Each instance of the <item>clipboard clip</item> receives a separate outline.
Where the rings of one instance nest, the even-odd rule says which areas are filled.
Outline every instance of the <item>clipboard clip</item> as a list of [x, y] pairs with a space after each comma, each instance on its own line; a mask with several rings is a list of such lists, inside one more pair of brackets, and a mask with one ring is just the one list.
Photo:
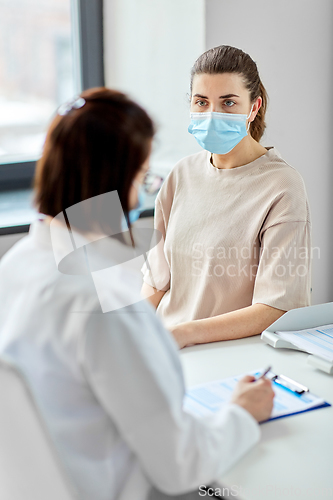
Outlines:
[[306, 387], [283, 375], [275, 375], [271, 377], [269, 377], [271, 381], [299, 395], [309, 391], [309, 388]]

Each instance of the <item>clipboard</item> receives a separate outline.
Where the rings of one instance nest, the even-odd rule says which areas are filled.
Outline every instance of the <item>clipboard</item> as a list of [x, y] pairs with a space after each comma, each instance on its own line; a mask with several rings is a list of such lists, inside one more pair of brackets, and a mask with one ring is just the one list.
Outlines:
[[277, 386], [282, 390], [290, 392], [294, 397], [312, 399], [311, 407], [310, 404], [310, 400], [308, 403], [309, 406], [299, 410], [295, 411], [291, 411], [285, 414], [281, 415], [272, 416], [268, 421], [274, 420], [288, 416], [294, 415], [317, 409], [331, 406], [331, 404], [316, 396], [310, 392], [309, 388], [283, 375], [277, 375], [270, 371], [267, 373], [266, 377], [270, 379], [273, 384], [273, 388]]
[[[271, 380], [275, 394], [273, 411], [271, 417], [266, 422], [322, 408], [331, 406], [331, 404], [311, 393], [309, 389], [301, 384], [283, 375], [278, 375], [270, 370], [265, 376]], [[219, 411], [229, 403], [234, 389], [237, 383], [245, 374], [240, 375], [203, 384], [198, 385], [188, 389], [185, 396], [183, 407], [185, 411], [197, 417], [203, 417]], [[258, 370], [250, 374], [256, 377], [260, 376], [262, 371]]]
[[[262, 340], [269, 345], [275, 348], [285, 348], [289, 349], [300, 350], [299, 348], [275, 334], [276, 331], [294, 331], [318, 327], [333, 323], [333, 302], [305, 307], [291, 310], [287, 312], [265, 330], [261, 335]], [[307, 359], [308, 364], [329, 374], [333, 374], [333, 362], [314, 354], [310, 354]]]

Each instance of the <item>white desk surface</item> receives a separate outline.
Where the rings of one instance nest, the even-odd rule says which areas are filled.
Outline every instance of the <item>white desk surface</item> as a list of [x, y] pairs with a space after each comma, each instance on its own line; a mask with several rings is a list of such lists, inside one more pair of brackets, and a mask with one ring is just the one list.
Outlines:
[[[226, 488], [224, 494], [226, 498], [249, 500], [307, 499], [322, 500], [333, 498], [333, 406], [284, 418], [261, 425], [262, 437], [258, 445], [249, 452], [245, 457], [220, 479], [222, 485]], [[248, 338], [194, 346], [183, 349], [180, 353], [187, 387], [213, 380], [235, 375], [271, 365], [274, 373], [283, 374], [308, 387], [310, 391], [333, 404], [333, 377], [307, 365], [307, 354], [287, 349], [275, 349], [263, 343], [258, 336]]]

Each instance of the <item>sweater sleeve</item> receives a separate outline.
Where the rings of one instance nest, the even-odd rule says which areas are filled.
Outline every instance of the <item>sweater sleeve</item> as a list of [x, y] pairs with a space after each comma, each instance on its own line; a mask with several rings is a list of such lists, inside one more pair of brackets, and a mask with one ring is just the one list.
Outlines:
[[170, 286], [170, 268], [164, 252], [164, 245], [166, 234], [166, 224], [161, 203], [158, 197], [155, 204], [154, 224], [154, 228], [161, 233], [162, 237], [157, 245], [149, 251], [146, 262], [144, 264], [141, 270], [143, 274], [143, 278], [144, 282], [158, 290], [165, 291], [169, 290]]
[[311, 244], [310, 225], [309, 221], [296, 221], [276, 224], [264, 230], [261, 237], [261, 253], [255, 283], [252, 303], [262, 303], [286, 311], [295, 308], [309, 306], [311, 301]]
[[87, 328], [83, 362], [87, 378], [95, 395], [140, 463], [143, 471], [155, 487], [168, 494], [177, 494], [193, 490], [201, 484], [209, 484], [218, 479], [260, 439], [259, 425], [247, 411], [236, 405], [229, 405], [223, 410], [207, 418], [197, 418], [183, 411], [184, 384], [180, 362], [175, 342], [159, 321], [150, 305], [144, 302], [125, 308], [117, 313], [93, 315]]

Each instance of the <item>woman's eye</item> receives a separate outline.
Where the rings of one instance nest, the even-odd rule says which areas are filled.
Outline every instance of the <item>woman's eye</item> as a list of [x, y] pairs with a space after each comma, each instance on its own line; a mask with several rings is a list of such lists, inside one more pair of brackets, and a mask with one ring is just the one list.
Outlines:
[[204, 101], [196, 101], [196, 104], [200, 106], [201, 108], [201, 106], [205, 106], [206, 102]]
[[227, 107], [231, 107], [236, 104], [235, 103], [234, 101], [225, 101], [224, 103]]

